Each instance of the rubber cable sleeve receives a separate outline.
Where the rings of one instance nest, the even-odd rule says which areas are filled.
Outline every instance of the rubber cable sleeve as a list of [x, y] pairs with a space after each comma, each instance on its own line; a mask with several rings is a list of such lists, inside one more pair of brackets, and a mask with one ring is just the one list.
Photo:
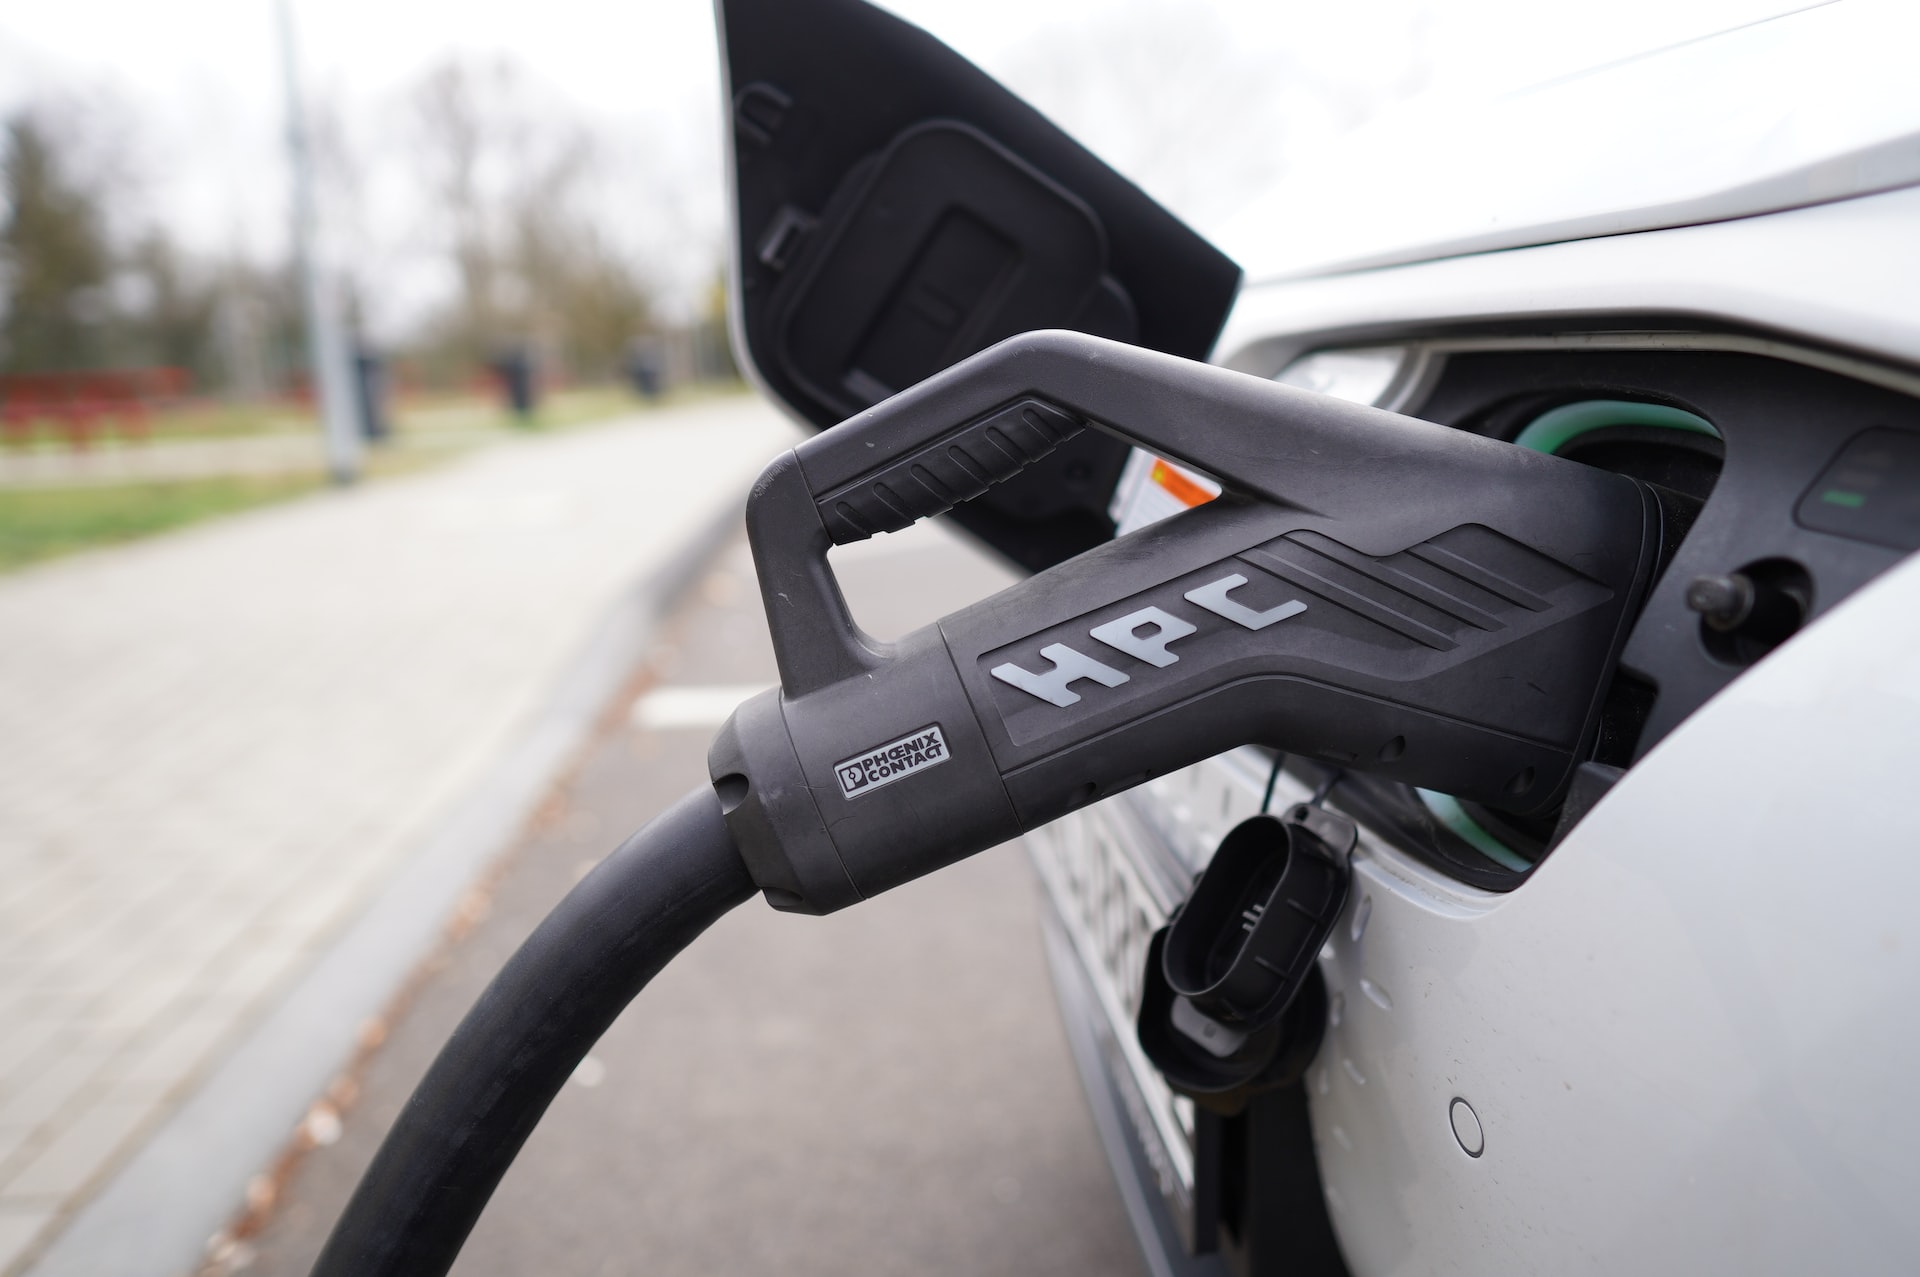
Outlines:
[[581, 1059], [644, 986], [707, 927], [756, 891], [709, 788], [702, 785], [641, 829], [577, 884], [526, 940], [478, 999], [421, 1080], [370, 1165], [312, 1269], [313, 1277], [433, 1277], [446, 1273], [508, 1166]]

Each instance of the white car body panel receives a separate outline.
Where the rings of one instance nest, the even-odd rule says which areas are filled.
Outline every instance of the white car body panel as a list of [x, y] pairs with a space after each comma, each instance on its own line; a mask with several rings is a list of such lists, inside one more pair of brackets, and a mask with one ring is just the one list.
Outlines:
[[[1341, 1006], [1309, 1077], [1317, 1146], [1333, 1219], [1357, 1273], [1718, 1272], [1912, 1272], [1920, 1251], [1912, 1071], [1920, 1046], [1920, 810], [1911, 797], [1913, 748], [1920, 739], [1920, 560], [1909, 559], [1734, 682], [1629, 773], [1519, 891], [1501, 897], [1472, 891], [1371, 842], [1358, 857], [1350, 908], [1322, 965]], [[1454, 1096], [1470, 1102], [1485, 1133], [1484, 1155], [1467, 1157], [1448, 1120]]]
[[1319, 345], [1361, 345], [1383, 332], [1426, 326], [1537, 317], [1677, 315], [1800, 336], [1912, 363], [1920, 344], [1920, 187], [1758, 217], [1454, 258], [1247, 288], [1242, 293], [1217, 346], [1228, 365], [1270, 375], [1299, 352]]
[[1355, 135], [1231, 222], [1218, 239], [1254, 281], [1715, 221], [1825, 202], [1920, 183], [1920, 94], [1915, 93], [1912, 50], [1920, 39], [1920, 9], [1906, 0], [1836, 0], [1650, 52], [1488, 100], [1449, 103], [1415, 100]]

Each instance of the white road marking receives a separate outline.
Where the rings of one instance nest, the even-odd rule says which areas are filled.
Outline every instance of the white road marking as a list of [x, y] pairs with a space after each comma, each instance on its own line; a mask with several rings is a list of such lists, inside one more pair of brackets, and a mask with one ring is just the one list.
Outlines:
[[739, 704], [767, 689], [765, 684], [721, 684], [660, 687], [637, 698], [630, 712], [630, 721], [637, 727], [656, 730], [716, 728], [725, 722]]

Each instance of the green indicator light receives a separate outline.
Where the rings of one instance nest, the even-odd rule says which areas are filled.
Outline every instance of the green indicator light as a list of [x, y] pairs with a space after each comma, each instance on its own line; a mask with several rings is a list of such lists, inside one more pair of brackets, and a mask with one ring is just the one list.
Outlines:
[[1865, 505], [1867, 498], [1864, 494], [1838, 489], [1828, 489], [1821, 494], [1820, 499], [1823, 503], [1851, 509], [1859, 509]]

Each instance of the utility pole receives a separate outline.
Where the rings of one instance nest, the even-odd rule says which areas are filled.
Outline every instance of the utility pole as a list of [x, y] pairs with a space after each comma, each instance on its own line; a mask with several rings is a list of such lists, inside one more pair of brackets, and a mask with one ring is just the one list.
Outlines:
[[292, 236], [294, 260], [303, 293], [312, 383], [325, 437], [330, 471], [336, 484], [349, 484], [359, 476], [363, 447], [346, 345], [331, 279], [327, 275], [317, 249], [317, 212], [311, 145], [300, 78], [291, 0], [281, 0], [278, 11], [287, 106], [287, 138], [293, 178]]

